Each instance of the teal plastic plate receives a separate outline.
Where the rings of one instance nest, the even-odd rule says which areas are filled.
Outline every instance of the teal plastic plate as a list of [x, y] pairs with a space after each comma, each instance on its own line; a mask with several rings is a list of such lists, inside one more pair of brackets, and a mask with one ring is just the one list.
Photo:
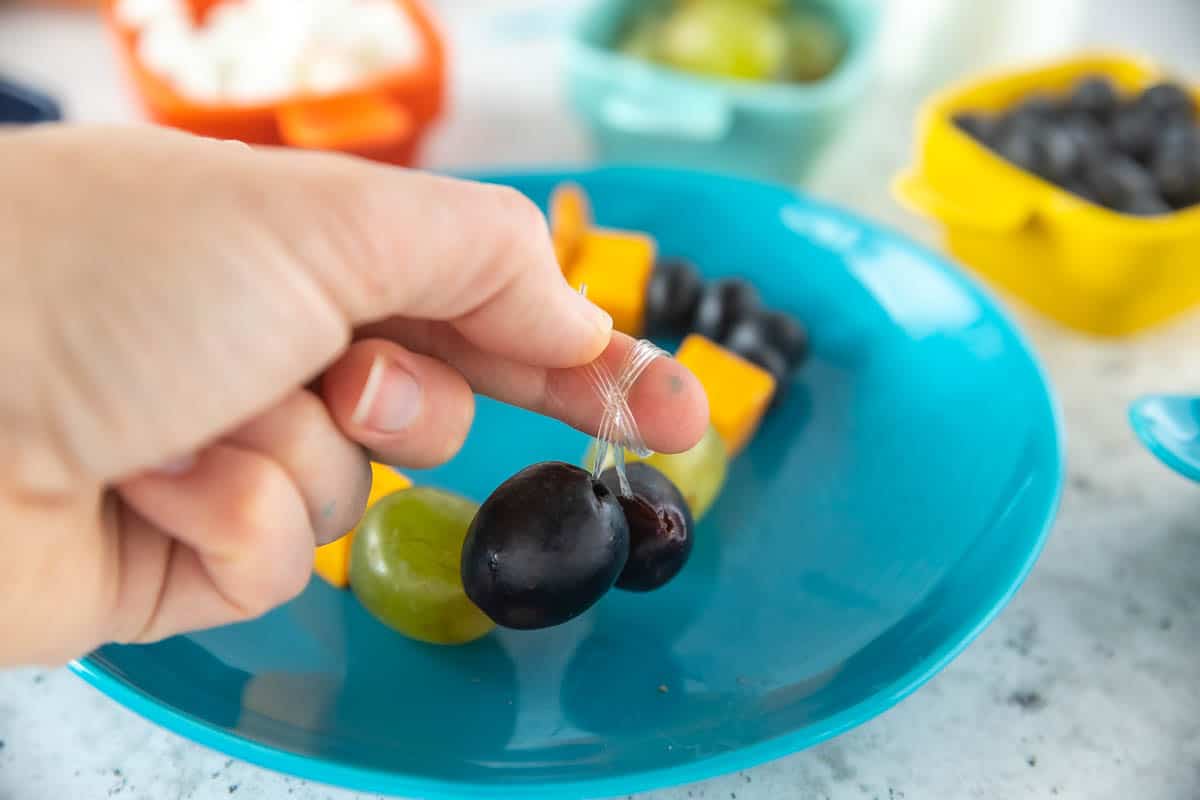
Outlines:
[[[815, 354], [732, 469], [719, 500], [698, 528], [695, 555], [677, 580], [652, 595], [613, 594], [567, 626], [538, 632], [497, 632], [467, 647], [443, 648], [406, 640], [374, 621], [351, 597], [315, 579], [301, 598], [257, 621], [143, 646], [107, 646], [74, 665], [80, 675], [113, 698], [167, 728], [238, 758], [329, 784], [410, 797], [571, 798], [624, 794], [737, 770], [808, 747], [872, 718], [902, 699], [943, 667], [983, 629], [1014, 592], [1036, 560], [1056, 510], [1064, 464], [1055, 407], [1034, 355], [994, 302], [946, 261], [885, 230], [783, 188], [731, 178], [655, 169], [609, 168], [592, 171], [491, 176], [544, 203], [560, 180], [578, 180], [589, 191], [600, 224], [651, 231], [664, 254], [692, 258], [707, 276], [742, 275], [755, 283], [771, 304], [808, 323]], [[506, 477], [535, 460], [580, 460], [588, 440], [561, 424], [484, 400], [465, 450], [448, 465], [413, 477], [481, 499]]]

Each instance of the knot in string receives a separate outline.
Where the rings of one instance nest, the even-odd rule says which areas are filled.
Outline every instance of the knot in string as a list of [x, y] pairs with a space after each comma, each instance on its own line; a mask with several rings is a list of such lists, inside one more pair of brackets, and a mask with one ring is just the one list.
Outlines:
[[[614, 452], [614, 463], [618, 477], [621, 496], [629, 496], [631, 492], [625, 472], [625, 450], [644, 458], [651, 454], [643, 439], [628, 401], [629, 394], [639, 378], [654, 360], [667, 354], [651, 342], [643, 339], [635, 341], [623, 359], [615, 379], [603, 361], [603, 357], [598, 358], [585, 367], [585, 374], [602, 402], [602, 415], [595, 439], [595, 455], [592, 469], [593, 477], [598, 478], [602, 472], [610, 446]], [[580, 287], [580, 293], [586, 295], [586, 285]]]

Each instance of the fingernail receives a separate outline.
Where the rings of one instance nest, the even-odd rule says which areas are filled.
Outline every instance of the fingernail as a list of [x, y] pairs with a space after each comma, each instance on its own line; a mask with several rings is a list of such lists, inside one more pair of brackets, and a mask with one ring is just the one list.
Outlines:
[[170, 477], [174, 477], [179, 476], [189, 471], [194, 465], [196, 461], [196, 457], [194, 453], [190, 453], [172, 459], [159, 465], [153, 470], [158, 474]]
[[612, 318], [609, 314], [583, 295], [572, 291], [573, 300], [576, 304], [580, 316], [586, 320], [589, 325], [604, 331], [611, 331], [613, 324]]
[[361, 395], [350, 420], [355, 424], [381, 434], [397, 433], [405, 429], [419, 414], [421, 402], [421, 390], [413, 376], [397, 363], [383, 356], [377, 356], [374, 360]]

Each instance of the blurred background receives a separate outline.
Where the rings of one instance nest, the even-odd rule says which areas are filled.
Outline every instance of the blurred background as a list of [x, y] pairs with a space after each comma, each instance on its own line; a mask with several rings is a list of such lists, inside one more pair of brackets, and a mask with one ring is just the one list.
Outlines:
[[[0, 0], [0, 77], [42, 92], [67, 120], [81, 122], [157, 122], [216, 136], [342, 150], [422, 168], [460, 170], [619, 161], [698, 167], [792, 184], [933, 244], [953, 238], [953, 223], [934, 202], [897, 203], [892, 182], [907, 169], [925, 167], [924, 184], [960, 206], [987, 203], [978, 197], [954, 197], [953, 190], [1004, 179], [979, 153], [947, 155], [943, 167], [964, 173], [939, 180], [929, 159], [947, 151], [943, 146], [922, 154], [921, 110], [962, 81], [987, 80], [1100, 51], [1149, 63], [1164, 76], [1184, 82], [1200, 74], [1200, 4], [1189, 0], [291, 0]], [[1081, 318], [1107, 312], [1109, 297], [1079, 295], [1085, 307], [1067, 327], [1124, 334], [1159, 318], [1122, 321]], [[1189, 155], [1189, 194], [1200, 196], [1199, 143]], [[1027, 181], [1022, 189], [992, 187], [1011, 212], [1015, 196], [1041, 190]], [[988, 267], [951, 241], [949, 254], [987, 276]], [[1045, 248], [1033, 257], [1051, 268], [1072, 269]], [[1118, 80], [1128, 92], [1145, 86], [1149, 79], [1139, 73]], [[1010, 293], [1027, 296], [1030, 290], [991, 274]], [[1111, 233], [1114, 217], [1095, 217], [1096, 230]], [[1105, 267], [1108, 281], [1134, 261]], [[1036, 77], [1022, 91], [1050, 88]], [[1200, 282], [1182, 291], [1200, 300]], [[995, 245], [1015, 248], [1011, 235]], [[1131, 201], [1145, 207], [1144, 191]]]
[[[802, 183], [815, 192], [894, 222], [905, 217], [888, 198], [886, 181], [907, 160], [912, 143], [914, 117], [923, 99], [950, 81], [987, 69], [1064, 55], [1083, 47], [1116, 47], [1145, 54], [1168, 68], [1194, 74], [1200, 71], [1200, 4], [1187, 0], [868, 0], [854, 5], [875, 6], [880, 20], [867, 47], [872, 64], [861, 88], [855, 87], [847, 116], [836, 125], [826, 145], [804, 154], [813, 164], [802, 179], [781, 168], [775, 179]], [[419, 157], [419, 165], [435, 168], [577, 163], [606, 157], [589, 137], [585, 118], [570, 102], [570, 41], [581, 14], [595, 4], [586, 0], [425, 0], [447, 43], [448, 102]], [[83, 0], [9, 0], [0, 3], [0, 76], [33, 84], [58, 100], [67, 119], [84, 122], [132, 122], [145, 116], [100, 12], [102, 3]]]

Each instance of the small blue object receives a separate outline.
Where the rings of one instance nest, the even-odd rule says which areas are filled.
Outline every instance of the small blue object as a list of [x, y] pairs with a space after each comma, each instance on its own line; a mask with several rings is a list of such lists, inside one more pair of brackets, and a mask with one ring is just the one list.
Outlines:
[[[515, 187], [544, 207], [556, 184], [576, 180], [588, 191], [600, 225], [652, 232], [663, 254], [690, 259], [710, 278], [739, 275], [753, 281], [770, 304], [809, 325], [813, 352], [746, 451], [734, 461], [720, 498], [697, 528], [694, 556], [673, 583], [651, 594], [611, 593], [586, 614], [558, 628], [531, 632], [497, 631], [466, 647], [437, 647], [405, 639], [372, 619], [352, 597], [316, 579], [296, 601], [258, 620], [143, 646], [107, 646], [72, 665], [79, 674], [116, 700], [183, 736], [254, 763], [329, 784], [408, 797], [569, 798], [616, 796], [734, 771], [811, 746], [873, 718], [905, 697], [945, 666], [992, 620], [1030, 571], [1055, 516], [1063, 473], [1059, 424], [1046, 380], [1027, 344], [988, 295], [944, 259], [882, 228], [782, 187], [669, 169], [615, 168], [485, 177]], [[411, 474], [418, 483], [446, 487], [481, 500], [515, 471], [541, 459], [582, 460], [588, 440], [566, 425], [483, 399], [463, 453], [441, 468]]]
[[572, 104], [588, 125], [600, 157], [605, 161], [666, 165], [738, 174], [767, 180], [793, 182], [800, 179], [838, 129], [869, 81], [880, 3], [875, 0], [812, 0], [815, 7], [825, 10], [846, 34], [848, 46], [840, 64], [828, 78], [809, 84], [753, 83], [711, 79], [677, 71], [620, 53], [613, 46], [628, 19], [651, 4], [635, 0], [598, 0], [580, 20], [571, 38], [568, 65], [568, 84]]
[[57, 102], [50, 97], [27, 86], [0, 78], [0, 125], [10, 124], [29, 124], [58, 121], [62, 118], [61, 110]]
[[1200, 481], [1200, 397], [1176, 395], [1150, 395], [1139, 399], [1131, 405], [1129, 415], [1131, 426], [1144, 445], [1162, 462], [1176, 472], [1195, 481]]

